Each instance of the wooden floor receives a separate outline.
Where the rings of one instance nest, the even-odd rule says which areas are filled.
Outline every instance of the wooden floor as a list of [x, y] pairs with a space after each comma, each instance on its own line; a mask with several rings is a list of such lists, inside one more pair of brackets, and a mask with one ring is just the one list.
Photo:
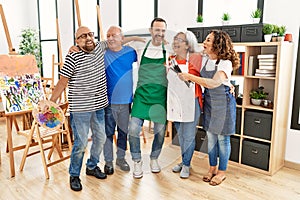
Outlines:
[[[9, 167], [9, 156], [5, 153], [6, 143], [5, 118], [0, 118], [0, 147], [1, 153], [0, 176], [0, 200], [15, 199], [28, 199], [30, 200], [41, 199], [120, 199], [124, 200], [131, 199], [215, 199], [219, 200], [224, 199], [276, 199], [280, 200], [285, 199], [300, 199], [300, 171], [287, 168], [283, 168], [273, 176], [263, 175], [256, 172], [249, 171], [230, 164], [228, 168], [227, 179], [219, 186], [214, 187], [202, 181], [202, 175], [206, 173], [208, 168], [208, 162], [207, 155], [197, 152], [195, 152], [192, 162], [192, 167], [190, 179], [180, 179], [178, 174], [172, 172], [172, 167], [180, 161], [180, 148], [171, 144], [171, 139], [167, 136], [165, 142], [159, 161], [162, 167], [161, 173], [156, 174], [150, 173], [149, 160], [149, 154], [153, 136], [151, 133], [146, 133], [147, 143], [142, 145], [144, 177], [140, 179], [134, 179], [132, 176], [132, 171], [126, 173], [117, 168], [115, 169], [115, 173], [105, 180], [101, 180], [85, 175], [85, 164], [83, 166], [81, 174], [83, 189], [81, 192], [73, 192], [69, 187], [69, 176], [68, 172], [69, 160], [63, 162], [50, 167], [50, 179], [46, 180], [44, 174], [40, 155], [38, 154], [27, 159], [23, 172], [18, 171], [23, 150], [14, 152], [15, 158], [16, 177], [10, 178]], [[24, 143], [24, 137], [14, 134], [14, 143], [15, 145]], [[131, 167], [133, 166], [129, 152], [128, 151], [126, 157]], [[100, 169], [103, 169], [104, 161], [101, 155]], [[83, 161], [85, 162], [88, 154], [88, 150]]]

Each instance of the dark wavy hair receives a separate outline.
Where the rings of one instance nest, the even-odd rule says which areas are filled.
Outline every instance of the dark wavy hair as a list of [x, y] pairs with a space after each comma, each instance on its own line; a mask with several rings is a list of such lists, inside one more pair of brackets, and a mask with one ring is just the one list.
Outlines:
[[232, 40], [231, 39], [227, 32], [220, 30], [211, 30], [210, 33], [212, 33], [214, 36], [213, 47], [212, 47], [214, 52], [217, 54], [218, 59], [229, 60], [232, 62], [233, 68], [234, 69], [236, 69], [240, 67], [240, 61], [239, 57], [237, 53], [233, 48]]

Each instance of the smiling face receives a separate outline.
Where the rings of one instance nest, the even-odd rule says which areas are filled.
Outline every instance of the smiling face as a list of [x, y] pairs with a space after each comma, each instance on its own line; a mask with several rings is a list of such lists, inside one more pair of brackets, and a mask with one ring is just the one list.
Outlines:
[[122, 44], [124, 37], [122, 33], [120, 28], [115, 26], [113, 26], [109, 28], [107, 32], [107, 40], [109, 49], [113, 51], [118, 51], [122, 49]]
[[86, 52], [90, 52], [94, 50], [95, 49], [94, 34], [88, 27], [79, 27], [76, 32], [75, 36], [76, 38], [76, 42], [80, 49], [81, 49]]
[[184, 33], [178, 33], [174, 38], [172, 45], [174, 52], [176, 55], [182, 58], [185, 58], [189, 47], [187, 43], [186, 37]]
[[153, 24], [153, 25], [149, 30], [151, 34], [152, 38], [152, 41], [153, 45], [157, 46], [161, 45], [164, 39], [166, 30], [166, 23], [164, 22], [159, 21], [155, 21]]

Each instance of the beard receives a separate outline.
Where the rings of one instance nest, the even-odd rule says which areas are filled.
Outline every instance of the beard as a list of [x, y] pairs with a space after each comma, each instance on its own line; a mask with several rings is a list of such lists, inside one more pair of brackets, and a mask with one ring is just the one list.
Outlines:
[[86, 41], [85, 45], [81, 47], [84, 51], [88, 52], [92, 52], [95, 48], [95, 42], [92, 41], [93, 44], [91, 45], [87, 45], [88, 42], [90, 42], [90, 41]]

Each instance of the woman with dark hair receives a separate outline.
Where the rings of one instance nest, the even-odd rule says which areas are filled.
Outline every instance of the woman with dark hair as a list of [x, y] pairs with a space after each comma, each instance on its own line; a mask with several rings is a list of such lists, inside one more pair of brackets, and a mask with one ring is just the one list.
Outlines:
[[191, 74], [185, 73], [180, 74], [180, 78], [185, 81], [189, 80], [201, 85], [205, 88], [204, 95], [204, 122], [203, 126], [206, 131], [208, 139], [208, 145], [209, 163], [210, 167], [208, 173], [203, 177], [203, 181], [208, 182], [213, 186], [218, 185], [226, 178], [225, 174], [231, 150], [230, 139], [230, 135], [235, 134], [236, 110], [236, 103], [234, 94], [230, 92], [232, 86], [230, 83], [231, 73], [233, 69], [238, 68], [240, 64], [238, 55], [233, 48], [231, 39], [226, 32], [219, 30], [212, 30], [206, 38], [203, 45], [204, 49], [203, 53], [205, 54], [202, 61], [201, 77], [195, 76]]

